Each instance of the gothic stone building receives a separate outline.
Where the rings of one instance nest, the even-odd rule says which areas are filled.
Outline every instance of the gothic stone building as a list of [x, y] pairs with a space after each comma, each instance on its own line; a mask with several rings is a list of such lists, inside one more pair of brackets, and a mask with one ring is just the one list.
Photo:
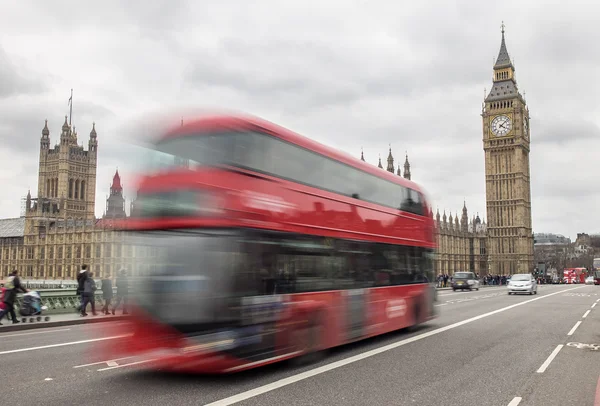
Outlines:
[[123, 235], [112, 229], [112, 219], [125, 218], [124, 201], [119, 175], [117, 171], [112, 183], [105, 216], [101, 219], [95, 219], [95, 196], [98, 143], [95, 123], [90, 133], [87, 150], [78, 144], [77, 132], [70, 126], [65, 118], [58, 145], [50, 148], [50, 132], [46, 121], [40, 141], [39, 170], [37, 197], [33, 198], [29, 192], [26, 199], [25, 216], [20, 218], [0, 220], [0, 273], [4, 278], [14, 269], [18, 270], [24, 279], [44, 279], [73, 280], [82, 263], [88, 264], [97, 277], [114, 274], [121, 267], [131, 267], [133, 258], [132, 248], [122, 245]]
[[[462, 216], [459, 221], [459, 216], [453, 217], [451, 213], [448, 218], [445, 211], [442, 216], [437, 212], [435, 218], [437, 233], [437, 242], [438, 248], [434, 261], [437, 274], [453, 274], [460, 271], [473, 271], [480, 275], [488, 274], [488, 269], [486, 247], [486, 224], [477, 216], [469, 219], [467, 208], [465, 203], [462, 210]], [[400, 165], [398, 165], [396, 174], [410, 180], [411, 178], [410, 165], [407, 154], [404, 164], [404, 174], [402, 175]], [[394, 159], [390, 148], [387, 159], [387, 171], [393, 173], [395, 172]], [[383, 169], [381, 158], [379, 158], [378, 167]], [[365, 161], [363, 153], [361, 151], [361, 160]]]

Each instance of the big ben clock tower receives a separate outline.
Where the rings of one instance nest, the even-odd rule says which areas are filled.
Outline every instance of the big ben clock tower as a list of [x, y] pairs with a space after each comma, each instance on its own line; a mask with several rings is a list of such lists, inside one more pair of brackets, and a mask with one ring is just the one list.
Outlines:
[[488, 223], [488, 250], [489, 272], [493, 274], [503, 274], [526, 273], [533, 271], [533, 242], [531, 212], [530, 169], [529, 157], [530, 147], [529, 111], [525, 101], [518, 89], [515, 76], [515, 69], [507, 51], [503, 24], [500, 50], [493, 69], [493, 85], [483, 104], [483, 143], [485, 154], [486, 200]]

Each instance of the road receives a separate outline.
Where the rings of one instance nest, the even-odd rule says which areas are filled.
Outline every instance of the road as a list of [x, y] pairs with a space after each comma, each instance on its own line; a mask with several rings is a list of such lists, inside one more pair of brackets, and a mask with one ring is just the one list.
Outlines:
[[105, 323], [15, 332], [0, 333], [0, 377], [7, 405], [101, 405], [231, 405], [427, 405], [554, 406], [583, 405], [600, 406], [600, 349], [600, 314], [600, 286], [553, 286], [540, 286], [538, 296], [509, 296], [503, 288], [488, 288], [473, 292], [439, 292], [439, 317], [411, 332], [399, 332], [335, 349], [320, 363], [296, 368], [285, 363], [236, 375], [215, 377], [184, 376], [145, 371], [127, 364], [127, 360], [89, 365], [97, 340], [106, 339]]

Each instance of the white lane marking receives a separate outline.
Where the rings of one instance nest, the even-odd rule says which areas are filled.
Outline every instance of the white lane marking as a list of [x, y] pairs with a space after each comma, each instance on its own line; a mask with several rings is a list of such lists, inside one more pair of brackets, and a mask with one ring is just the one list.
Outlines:
[[121, 365], [112, 366], [105, 368], [99, 369], [97, 370], [98, 372], [110, 370], [118, 368], [120, 368], [137, 365], [149, 362], [155, 361], [157, 359], [146, 359], [148, 360], [143, 360], [130, 363]]
[[596, 301], [596, 302], [600, 302], [600, 299], [599, 299], [597, 300]]
[[130, 359], [135, 357], [131, 356], [129, 357], [127, 357], [109, 360], [86, 364], [83, 365], [73, 366], [74, 369], [79, 368], [96, 365], [114, 362], [121, 360]]
[[437, 304], [433, 306], [444, 306], [448, 305], [448, 303], [444, 303], [442, 304]]
[[537, 371], [537, 373], [541, 373], [545, 372], [548, 367], [564, 346], [564, 345], [560, 344], [562, 345], [558, 345], [555, 349]]
[[130, 335], [122, 335], [116, 336], [107, 337], [70, 342], [48, 345], [35, 347], [23, 348], [14, 350], [2, 351], [1, 350], [0, 355], [30, 351], [51, 348], [81, 344], [108, 340], [122, 338], [129, 336]]
[[598, 303], [593, 303], [591, 307], [592, 308], [594, 308], [597, 304]]
[[592, 310], [587, 310], [582, 317], [583, 318], [585, 319], [589, 314], [591, 311]]
[[46, 380], [44, 381], [51, 381], [54, 379], [49, 377], [44, 379]]
[[569, 336], [573, 335], [575, 331], [579, 326], [582, 322], [583, 321], [578, 321], [574, 326], [569, 332], [567, 335]]
[[65, 328], [67, 329], [60, 329], [45, 331], [36, 332], [22, 333], [14, 334], [0, 335], [0, 338], [10, 337], [23, 336], [28, 335], [43, 334], [55, 332], [67, 331], [72, 330], [69, 328]]
[[512, 399], [512, 401], [507, 405], [510, 406], [518, 406], [520, 403], [522, 399], [521, 397], [516, 397]]
[[[405, 345], [409, 344], [476, 321], [526, 304], [565, 292], [565, 289], [560, 291], [541, 296], [521, 302], [477, 316], [443, 327], [381, 347], [344, 359], [291, 376], [226, 398], [216, 401], [204, 406], [228, 406], [260, 395], [280, 388], [324, 373], [356, 362]], [[580, 289], [581, 287], [568, 289], [569, 290]]]

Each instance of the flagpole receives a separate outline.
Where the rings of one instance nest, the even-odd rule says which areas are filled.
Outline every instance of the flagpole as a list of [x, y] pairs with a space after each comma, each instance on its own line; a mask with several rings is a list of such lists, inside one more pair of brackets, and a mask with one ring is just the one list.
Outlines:
[[72, 103], [73, 89], [71, 89], [71, 96], [69, 100], [70, 100], [70, 105], [69, 122], [69, 126], [73, 125], [72, 124]]

